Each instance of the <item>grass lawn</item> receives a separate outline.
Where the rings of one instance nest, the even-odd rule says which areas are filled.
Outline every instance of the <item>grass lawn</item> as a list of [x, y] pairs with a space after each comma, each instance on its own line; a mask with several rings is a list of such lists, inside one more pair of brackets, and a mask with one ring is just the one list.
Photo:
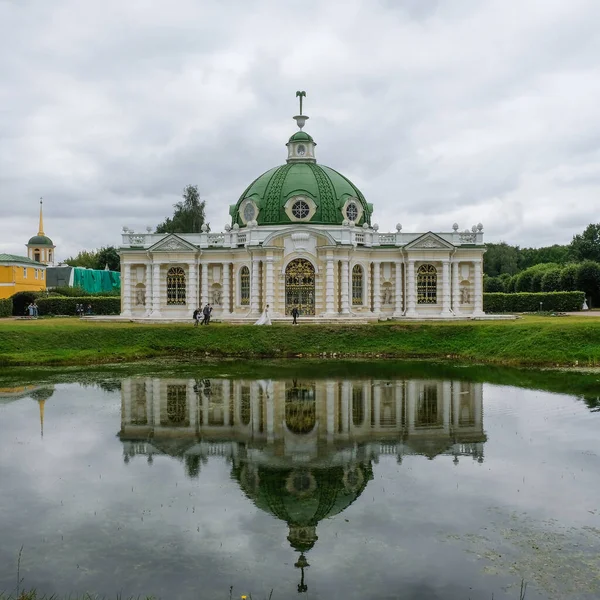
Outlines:
[[47, 318], [36, 320], [0, 319], [0, 366], [69, 365], [119, 362], [166, 356], [190, 358], [204, 355], [253, 358], [316, 357], [336, 353], [336, 357], [453, 358], [462, 360], [502, 364], [540, 366], [600, 366], [600, 319], [588, 316], [546, 317], [530, 316], [515, 321], [391, 322], [363, 325], [301, 325], [295, 328], [285, 324], [263, 327], [212, 323], [209, 327], [194, 327], [190, 324], [155, 324], [90, 322], [72, 318]]

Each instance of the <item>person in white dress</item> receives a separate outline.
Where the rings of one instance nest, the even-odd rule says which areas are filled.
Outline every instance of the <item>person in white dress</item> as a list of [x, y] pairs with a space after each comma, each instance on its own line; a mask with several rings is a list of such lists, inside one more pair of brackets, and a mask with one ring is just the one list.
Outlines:
[[264, 311], [260, 317], [254, 324], [255, 325], [272, 325], [269, 312], [269, 305], [267, 305]]

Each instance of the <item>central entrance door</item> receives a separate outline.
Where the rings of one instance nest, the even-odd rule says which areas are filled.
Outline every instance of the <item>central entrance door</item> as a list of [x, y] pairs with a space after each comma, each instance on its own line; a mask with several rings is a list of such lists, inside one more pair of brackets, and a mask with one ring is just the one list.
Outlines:
[[311, 262], [307, 260], [299, 258], [292, 261], [287, 265], [285, 276], [285, 286], [286, 302], [285, 309], [286, 315], [289, 315], [294, 307], [298, 308], [300, 315], [315, 315], [315, 273], [314, 268]]

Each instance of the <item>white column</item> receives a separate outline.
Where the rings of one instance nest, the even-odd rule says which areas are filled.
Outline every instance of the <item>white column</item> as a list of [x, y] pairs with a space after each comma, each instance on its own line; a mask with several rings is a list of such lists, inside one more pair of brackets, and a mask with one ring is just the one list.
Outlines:
[[122, 380], [121, 391], [121, 395], [123, 400], [123, 404], [122, 421], [123, 425], [130, 425], [132, 420], [131, 414], [132, 410], [131, 403], [132, 400], [131, 395], [132, 382], [130, 378]]
[[152, 317], [161, 317], [160, 310], [160, 263], [153, 263], [152, 266], [153, 273], [152, 290]]
[[273, 257], [272, 253], [268, 253], [266, 260], [266, 280], [265, 301], [266, 305], [269, 305], [270, 314], [273, 314], [274, 310], [274, 285], [273, 262]]
[[161, 413], [161, 383], [159, 378], [155, 378], [152, 380], [153, 388], [153, 396], [154, 410], [153, 408], [154, 426], [156, 427], [160, 427]]
[[400, 433], [402, 429], [402, 415], [403, 393], [403, 381], [396, 381], [395, 386], [395, 394], [396, 416], [396, 421], [395, 423], [397, 432]]
[[152, 267], [151, 263], [146, 263], [145, 268], [145, 277], [144, 281], [145, 287], [145, 316], [149, 316], [152, 311]]
[[327, 439], [328, 443], [332, 443], [334, 438], [335, 429], [335, 387], [336, 383], [333, 381], [326, 381], [326, 425]]
[[230, 379], [225, 379], [222, 383], [222, 395], [223, 417], [223, 423], [224, 427], [229, 427], [230, 423], [230, 395], [231, 397], [230, 388]]
[[402, 279], [402, 262], [395, 262], [395, 309], [393, 315], [394, 319], [402, 316], [402, 300], [403, 296]]
[[202, 308], [209, 302], [208, 287], [208, 263], [204, 261], [201, 265], [202, 269], [201, 278], [201, 299], [200, 303]]
[[455, 431], [458, 430], [460, 421], [460, 411], [461, 385], [459, 381], [452, 381], [452, 411], [453, 415], [452, 420], [453, 426]]
[[342, 258], [341, 261], [341, 313], [346, 315], [350, 313], [349, 292], [349, 258]]
[[373, 262], [373, 311], [376, 316], [380, 315], [381, 311], [381, 263], [378, 261]]
[[260, 310], [259, 287], [260, 261], [257, 257], [253, 257], [252, 260], [251, 283], [251, 294], [250, 303], [251, 313], [258, 314]]
[[406, 317], [416, 317], [416, 298], [415, 275], [415, 259], [409, 259], [406, 276], [407, 276], [407, 293], [406, 304], [407, 306]]
[[452, 262], [452, 309], [455, 316], [460, 314], [460, 298], [459, 275], [459, 262], [456, 260]]
[[198, 425], [197, 420], [197, 396], [194, 390], [194, 379], [189, 379], [187, 385], [186, 396], [188, 407], [188, 413], [189, 417], [190, 429], [196, 430]]
[[482, 261], [474, 261], [474, 307], [473, 316], [484, 316], [483, 308], [482, 285]]
[[122, 278], [123, 280], [123, 309], [122, 316], [128, 317], [132, 315], [131, 310], [131, 268], [130, 264], [126, 263], [123, 266]]
[[147, 420], [146, 424], [151, 427], [154, 422], [153, 419], [153, 394], [152, 379], [148, 377], [145, 380], [146, 409]]
[[409, 434], [413, 432], [415, 427], [416, 406], [417, 400], [417, 383], [413, 380], [409, 380], [407, 387], [407, 428]]
[[257, 381], [252, 381], [250, 384], [250, 398], [251, 416], [251, 420], [250, 425], [252, 433], [252, 438], [259, 434], [260, 419], [261, 415], [260, 414], [259, 391], [259, 385]]
[[231, 311], [230, 308], [230, 294], [231, 296], [230, 287], [230, 275], [231, 265], [228, 261], [222, 264], [223, 274], [223, 298], [222, 296], [223, 309], [222, 311], [224, 315], [229, 315]]
[[374, 421], [373, 428], [376, 432], [380, 430], [381, 426], [381, 383], [375, 383], [373, 390], [373, 417]]
[[342, 382], [341, 413], [341, 428], [343, 433], [348, 433], [349, 427], [349, 415], [350, 405], [351, 385], [349, 381], [346, 380]]
[[452, 385], [451, 381], [444, 381], [442, 384], [442, 403], [443, 425], [444, 433], [445, 431], [448, 435], [450, 432], [451, 415], [452, 393]]
[[187, 304], [188, 312], [193, 312], [197, 306], [198, 301], [197, 296], [197, 279], [196, 262], [194, 261], [188, 263], [188, 267], [187, 296]]
[[333, 254], [332, 250], [327, 252], [326, 273], [326, 309], [325, 311], [326, 315], [331, 315], [335, 313], [334, 302], [334, 269]]
[[270, 381], [267, 385], [267, 389], [268, 393], [265, 399], [266, 409], [266, 418], [267, 438], [267, 442], [271, 445], [274, 441], [274, 422], [275, 418], [274, 411], [274, 400], [272, 383]]
[[449, 259], [444, 259], [442, 263], [442, 308], [441, 315], [446, 317], [447, 316], [451, 316], [451, 301], [450, 278], [450, 266]]

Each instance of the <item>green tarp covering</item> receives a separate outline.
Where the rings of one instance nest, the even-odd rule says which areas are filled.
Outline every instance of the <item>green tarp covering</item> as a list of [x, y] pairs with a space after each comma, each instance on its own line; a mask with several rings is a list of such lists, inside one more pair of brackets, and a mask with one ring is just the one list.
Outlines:
[[90, 293], [105, 292], [116, 290], [120, 290], [120, 273], [113, 271], [88, 269], [76, 267], [74, 269], [72, 287], [81, 288]]

